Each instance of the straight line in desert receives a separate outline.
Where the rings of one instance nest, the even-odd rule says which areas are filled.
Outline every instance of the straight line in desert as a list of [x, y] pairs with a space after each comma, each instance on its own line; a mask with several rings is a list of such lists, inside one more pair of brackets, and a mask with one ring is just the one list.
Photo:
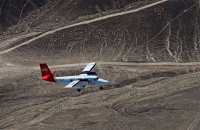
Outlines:
[[[199, 66], [200, 64], [200, 62], [188, 62], [184, 63], [176, 62], [161, 62], [157, 63], [159, 62], [151, 63], [141, 63], [125, 62], [97, 62], [98, 65], [110, 65], [114, 66], [112, 65], [123, 66]], [[49, 65], [49, 68], [59, 68], [63, 69], [65, 67], [83, 66], [85, 66], [89, 63], [73, 63], [75, 64], [71, 64], [55, 65]], [[37, 69], [35, 70], [41, 69], [38, 66], [36, 67], [27, 68], [30, 70], [33, 69]], [[3, 70], [5, 71], [4, 68]], [[19, 68], [18, 69], [19, 71]]]
[[27, 41], [13, 47], [6, 50], [0, 52], [0, 55], [4, 54], [13, 50], [22, 46], [30, 43], [38, 39], [48, 35], [56, 32], [61, 30], [73, 27], [87, 24], [96, 22], [102, 20], [104, 20], [110, 18], [124, 15], [137, 12], [143, 10], [147, 8], [149, 8], [156, 5], [160, 4], [164, 2], [168, 1], [170, 0], [160, 0], [160, 1], [146, 5], [142, 7], [135, 9], [123, 12], [112, 14], [104, 16], [97, 18], [96, 18], [89, 20], [73, 24], [65, 26], [49, 31], [42, 34], [41, 35], [31, 39]]
[[200, 120], [200, 115], [198, 115], [188, 128], [187, 130], [192, 130], [196, 127]]

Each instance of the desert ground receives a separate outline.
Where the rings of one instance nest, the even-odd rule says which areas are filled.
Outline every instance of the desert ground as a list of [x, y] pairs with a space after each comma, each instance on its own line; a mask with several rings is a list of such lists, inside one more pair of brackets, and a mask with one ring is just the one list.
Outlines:
[[[99, 76], [110, 81], [110, 84], [105, 86], [103, 90], [99, 90], [97, 86], [86, 86], [80, 93], [76, 91], [76, 88], [70, 89], [63, 89], [64, 86], [54, 83], [49, 83], [41, 80], [41, 75], [39, 65], [34, 67], [18, 66], [13, 67], [13, 64], [5, 63], [5, 61], [1, 70], [1, 83], [0, 87], [1, 95], [0, 106], [1, 110], [0, 115], [0, 128], [3, 129], [189, 129], [200, 129], [199, 123], [200, 117], [199, 109], [200, 105], [199, 96], [200, 90], [199, 86], [200, 82], [200, 63], [139, 63], [103, 62], [98, 63], [94, 70], [98, 72]], [[78, 64], [52, 65], [48, 66], [52, 70], [56, 70], [55, 76], [62, 76], [79, 74], [86, 64], [86, 63]]]

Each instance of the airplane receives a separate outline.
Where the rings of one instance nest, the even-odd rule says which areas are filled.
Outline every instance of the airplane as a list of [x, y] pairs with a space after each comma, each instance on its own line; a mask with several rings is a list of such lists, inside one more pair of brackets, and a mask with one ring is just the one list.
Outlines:
[[100, 90], [104, 88], [100, 85], [104, 85], [109, 83], [109, 81], [102, 79], [97, 76], [97, 72], [92, 72], [91, 70], [95, 67], [96, 63], [94, 62], [92, 62], [87, 65], [80, 74], [80, 75], [71, 76], [59, 77], [55, 77], [52, 75], [56, 72], [54, 71], [50, 71], [46, 63], [40, 63], [40, 67], [42, 75], [42, 80], [45, 80], [51, 82], [56, 82], [62, 84], [66, 84], [68, 85], [63, 88], [72, 88], [76, 86], [78, 87], [77, 91], [80, 92], [81, 90], [81, 88], [85, 87], [87, 85], [97, 85], [101, 86], [99, 88]]

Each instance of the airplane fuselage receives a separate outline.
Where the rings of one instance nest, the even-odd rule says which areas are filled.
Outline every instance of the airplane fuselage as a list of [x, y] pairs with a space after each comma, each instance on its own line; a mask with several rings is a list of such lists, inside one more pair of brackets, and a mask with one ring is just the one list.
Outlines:
[[102, 79], [98, 78], [98, 76], [94, 75], [80, 74], [82, 75], [71, 76], [59, 77], [55, 77], [56, 82], [62, 84], [68, 84], [73, 81], [78, 80], [82, 81], [76, 86], [81, 86], [92, 85], [96, 85], [94, 84], [99, 85], [107, 84], [109, 81]]

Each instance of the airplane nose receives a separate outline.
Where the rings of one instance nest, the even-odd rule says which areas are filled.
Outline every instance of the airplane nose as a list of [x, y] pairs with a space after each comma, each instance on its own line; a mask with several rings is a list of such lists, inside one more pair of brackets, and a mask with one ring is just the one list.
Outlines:
[[109, 82], [110, 81], [104, 80], [104, 81], [107, 85]]
[[98, 79], [98, 83], [101, 84], [108, 84], [109, 82], [109, 81], [102, 79]]

